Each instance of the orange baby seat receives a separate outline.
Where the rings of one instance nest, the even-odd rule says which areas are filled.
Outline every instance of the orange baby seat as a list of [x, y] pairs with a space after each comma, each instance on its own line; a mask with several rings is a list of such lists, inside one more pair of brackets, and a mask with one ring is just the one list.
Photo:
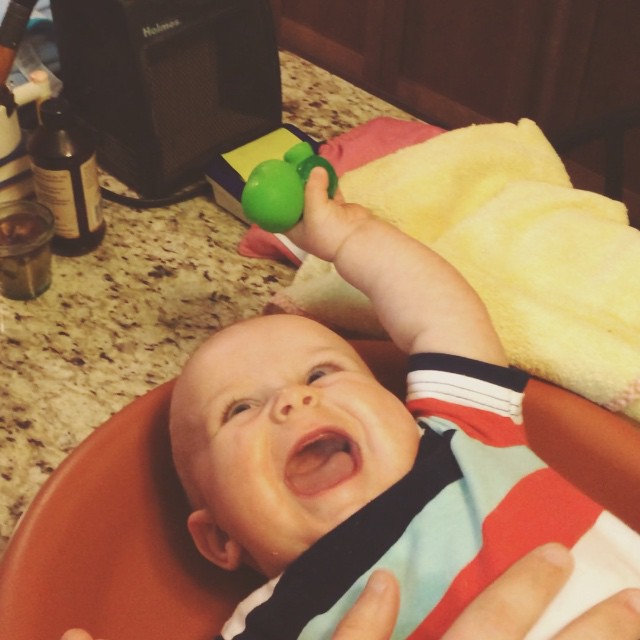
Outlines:
[[[191, 545], [185, 526], [187, 508], [171, 464], [167, 425], [167, 412], [173, 382], [168, 382], [134, 401], [93, 432], [53, 473], [24, 515], [0, 563], [0, 637], [9, 640], [57, 640], [67, 628], [78, 626], [90, 630], [96, 638], [115, 640], [204, 640], [213, 637], [238, 600], [256, 585], [258, 578], [250, 570], [228, 575], [203, 561]], [[573, 394], [533, 379], [526, 394], [525, 416], [532, 447], [551, 464], [639, 531], [640, 527], [640, 430], [629, 422]], [[402, 394], [404, 358], [387, 343], [364, 341], [353, 342], [385, 385]]]

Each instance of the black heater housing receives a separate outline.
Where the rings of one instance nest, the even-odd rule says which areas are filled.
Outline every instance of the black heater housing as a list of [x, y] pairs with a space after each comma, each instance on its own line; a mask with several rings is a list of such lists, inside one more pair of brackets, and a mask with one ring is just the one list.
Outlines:
[[164, 197], [204, 175], [204, 168], [214, 156], [252, 140], [280, 126], [282, 117], [280, 67], [273, 20], [269, 0], [52, 0], [51, 4], [65, 97], [71, 102], [75, 113], [95, 134], [100, 166], [146, 197]]

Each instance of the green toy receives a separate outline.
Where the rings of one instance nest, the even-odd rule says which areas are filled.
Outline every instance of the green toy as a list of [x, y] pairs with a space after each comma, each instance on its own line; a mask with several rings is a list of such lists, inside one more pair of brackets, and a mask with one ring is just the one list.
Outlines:
[[327, 160], [315, 154], [308, 142], [302, 142], [295, 145], [284, 154], [284, 160], [274, 159], [263, 161], [253, 169], [244, 187], [241, 198], [241, 202], [245, 215], [253, 222], [267, 231], [278, 233], [285, 232], [295, 225], [301, 218], [304, 206], [304, 187], [311, 171], [316, 166], [323, 166], [329, 174], [328, 195], [332, 198], [336, 192], [338, 181], [335, 171]]

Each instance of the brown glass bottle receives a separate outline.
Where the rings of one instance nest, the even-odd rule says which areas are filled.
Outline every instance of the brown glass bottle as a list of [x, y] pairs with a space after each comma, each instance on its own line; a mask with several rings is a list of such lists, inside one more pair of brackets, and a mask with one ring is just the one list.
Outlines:
[[54, 253], [67, 256], [78, 256], [90, 252], [100, 244], [105, 234], [106, 225], [103, 216], [95, 153], [95, 145], [91, 135], [75, 121], [68, 103], [63, 97], [47, 99], [40, 106], [41, 125], [32, 134], [27, 146], [31, 159], [37, 200], [49, 208], [55, 216], [55, 231], [51, 246]]

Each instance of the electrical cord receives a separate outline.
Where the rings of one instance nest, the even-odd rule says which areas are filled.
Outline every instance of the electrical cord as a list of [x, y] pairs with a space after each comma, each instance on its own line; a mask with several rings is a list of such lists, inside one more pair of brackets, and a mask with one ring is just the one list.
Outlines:
[[116, 193], [101, 186], [101, 194], [107, 200], [132, 208], [140, 208], [144, 209], [165, 207], [191, 199], [199, 195], [206, 195], [209, 189], [209, 185], [205, 179], [189, 188], [165, 197], [159, 198], [138, 198]]

